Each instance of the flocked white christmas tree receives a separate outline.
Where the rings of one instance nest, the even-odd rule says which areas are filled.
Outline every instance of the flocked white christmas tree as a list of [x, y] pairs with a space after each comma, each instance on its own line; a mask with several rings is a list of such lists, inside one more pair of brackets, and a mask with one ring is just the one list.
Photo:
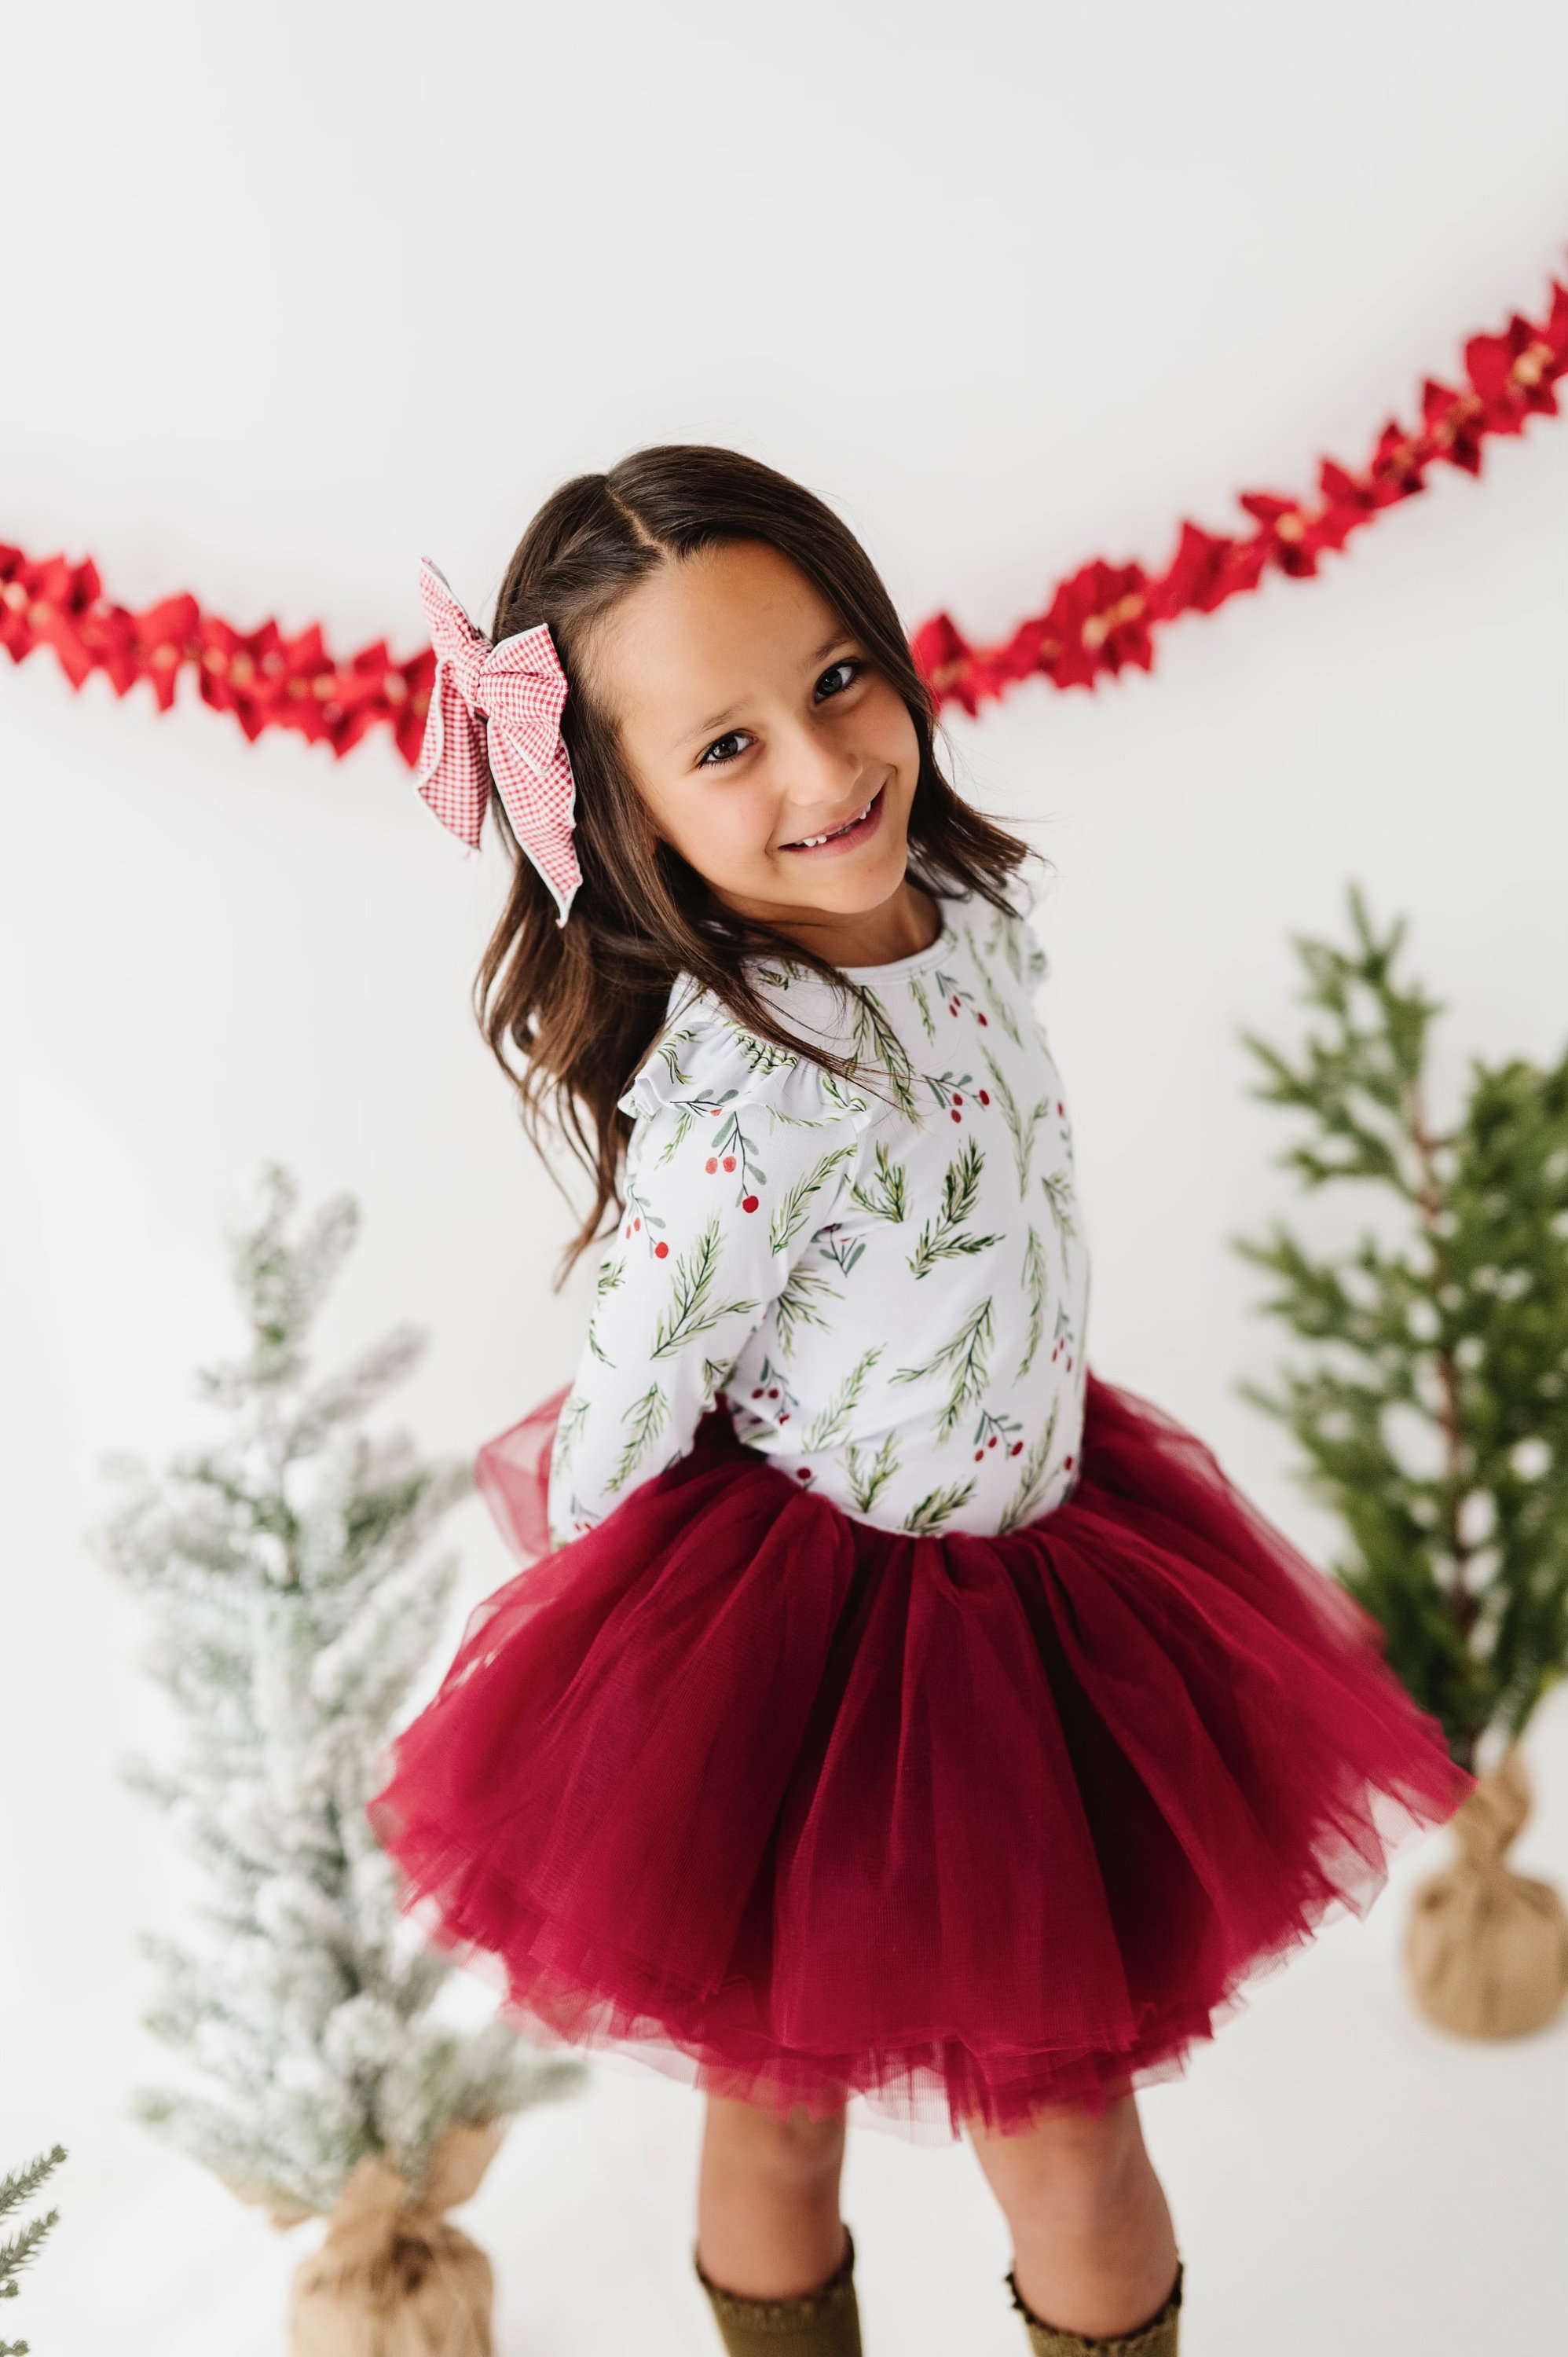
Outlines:
[[359, 2160], [373, 2155], [417, 2187], [436, 2141], [450, 2125], [502, 2118], [573, 2083], [577, 2066], [530, 2053], [500, 2022], [462, 2029], [432, 2009], [451, 1966], [424, 1947], [396, 1908], [396, 1877], [363, 1814], [385, 1745], [439, 1630], [456, 1575], [453, 1557], [431, 1558], [430, 1538], [468, 1484], [465, 1469], [421, 1460], [404, 1436], [367, 1437], [365, 1412], [408, 1372], [422, 1348], [419, 1335], [400, 1329], [339, 1374], [312, 1383], [306, 1353], [311, 1324], [358, 1232], [356, 1206], [338, 1198], [302, 1223], [292, 1181], [277, 1169], [266, 1173], [260, 1219], [232, 1246], [235, 1281], [251, 1335], [245, 1355], [199, 1376], [200, 1392], [225, 1421], [213, 1445], [177, 1459], [160, 1483], [140, 1476], [104, 1539], [109, 1560], [152, 1606], [157, 1630], [151, 1667], [186, 1722], [186, 1754], [172, 1775], [137, 1766], [135, 1782], [175, 1813], [208, 1879], [207, 1939], [199, 1952], [166, 1938], [147, 1941], [162, 1986], [148, 2026], [195, 2065], [207, 2087], [142, 2093], [136, 2110], [240, 2192], [286, 2217], [329, 2211]]

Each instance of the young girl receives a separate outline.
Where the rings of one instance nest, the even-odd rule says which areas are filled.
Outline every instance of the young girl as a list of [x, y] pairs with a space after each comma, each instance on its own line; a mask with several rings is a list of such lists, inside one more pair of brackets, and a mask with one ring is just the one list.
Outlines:
[[[728, 2351], [843, 2357], [861, 2347], [839, 2184], [845, 2102], [970, 2136], [1013, 2233], [1012, 2292], [1034, 2352], [1172, 2357], [1182, 2285], [1169, 2212], [1143, 2148], [1132, 2087], [1174, 2070], [1249, 1974], [1380, 1886], [1391, 1835], [1448, 1816], [1468, 1785], [1383, 1664], [1373, 1625], [1234, 1492], [1199, 1442], [1086, 1371], [1087, 1269], [1063, 1088], [1031, 1004], [1044, 963], [1024, 920], [1023, 845], [963, 804], [937, 765], [931, 706], [880, 579], [846, 528], [809, 492], [733, 453], [673, 447], [565, 485], [525, 533], [484, 640], [432, 570], [424, 584], [439, 662], [422, 776], [436, 813], [475, 844], [492, 795], [516, 877], [478, 984], [484, 1026], [534, 1125], [553, 1113], [585, 1162], [595, 1197], [575, 1250], [611, 1232], [584, 1360], [548, 1448], [550, 1553], [478, 1613], [440, 1695], [399, 1744], [377, 1829], [452, 1941], [496, 1953], [523, 2019], [567, 2040], [628, 2042], [707, 2090], [696, 2261]], [[485, 1451], [480, 1476], [506, 1527], [527, 1541], [554, 1405]]]

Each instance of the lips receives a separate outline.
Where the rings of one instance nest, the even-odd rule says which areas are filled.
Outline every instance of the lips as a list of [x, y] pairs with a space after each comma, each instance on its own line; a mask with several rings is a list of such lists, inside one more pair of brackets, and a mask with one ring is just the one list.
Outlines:
[[837, 828], [790, 842], [779, 846], [784, 851], [808, 854], [848, 848], [853, 841], [863, 837], [872, 832], [879, 821], [883, 791], [880, 787], [875, 795], [859, 811]]

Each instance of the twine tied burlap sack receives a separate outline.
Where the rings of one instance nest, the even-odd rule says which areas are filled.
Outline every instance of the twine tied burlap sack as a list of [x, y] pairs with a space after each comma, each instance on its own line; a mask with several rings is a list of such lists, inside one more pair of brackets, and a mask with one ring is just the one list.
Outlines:
[[1417, 1889], [1407, 1932], [1407, 1962], [1416, 2002], [1428, 2018], [1444, 2029], [1471, 2038], [1498, 2039], [1525, 2035], [1554, 2018], [1568, 1993], [1568, 1920], [1562, 1900], [1550, 1885], [1518, 1875], [1503, 1863], [1504, 1854], [1530, 1815], [1530, 1791], [1520, 1754], [1514, 1748], [1467, 1799], [1452, 1823], [1461, 1853], [1456, 1862]]
[[290, 2301], [291, 2357], [491, 2357], [492, 2270], [485, 2254], [444, 2214], [475, 2193], [501, 2139], [499, 2126], [467, 2125], [448, 2128], [435, 2148], [424, 2185], [415, 2192], [386, 2164], [371, 2158], [358, 2163], [329, 2218], [325, 2243], [295, 2273]]

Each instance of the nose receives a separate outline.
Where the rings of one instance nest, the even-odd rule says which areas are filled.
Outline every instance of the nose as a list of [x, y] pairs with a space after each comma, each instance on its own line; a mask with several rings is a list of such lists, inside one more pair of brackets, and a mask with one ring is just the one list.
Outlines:
[[[865, 778], [865, 763], [857, 753], [836, 739], [832, 733], [802, 723], [792, 731], [785, 750], [789, 808], [808, 821], [826, 815], [837, 818], [853, 805]], [[796, 831], [811, 832], [809, 824]]]

